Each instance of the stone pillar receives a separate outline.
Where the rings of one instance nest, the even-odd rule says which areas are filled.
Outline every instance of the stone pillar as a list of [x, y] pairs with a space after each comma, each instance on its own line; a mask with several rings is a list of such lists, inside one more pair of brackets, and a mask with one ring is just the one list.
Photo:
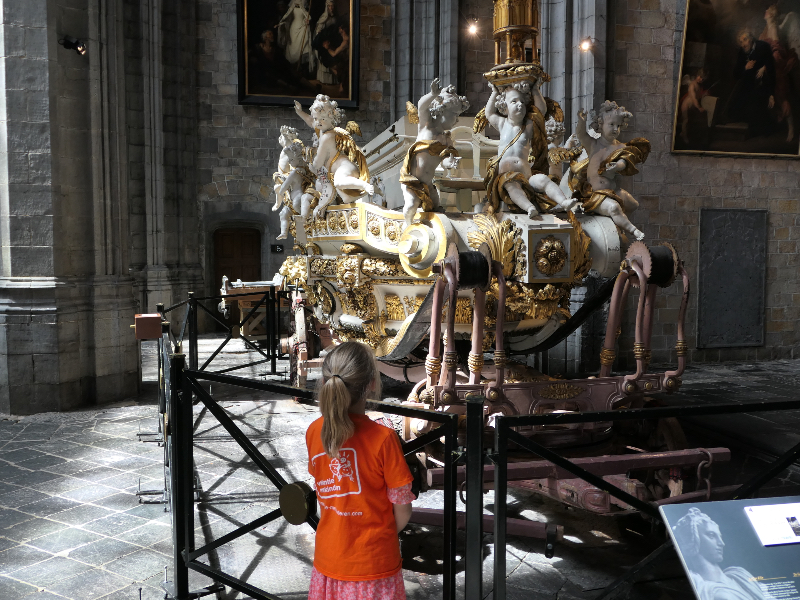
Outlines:
[[[567, 0], [559, 3], [543, 3], [541, 9], [542, 24], [541, 47], [541, 60], [544, 70], [551, 75], [552, 80], [544, 89], [546, 95], [561, 103], [564, 112], [568, 135], [573, 132], [577, 112], [583, 108], [587, 110], [598, 107], [606, 99], [607, 0]], [[580, 50], [579, 45], [586, 37], [593, 41], [591, 51], [585, 52]]]
[[406, 112], [406, 101], [417, 103], [420, 97], [430, 91], [430, 82], [435, 77], [439, 77], [444, 85], [454, 84], [462, 94], [464, 82], [459, 81], [459, 68], [460, 30], [463, 24], [459, 18], [459, 0], [392, 0], [393, 29], [392, 100], [392, 120], [399, 118]]
[[[64, 410], [100, 401], [109, 402], [136, 394], [138, 381], [138, 349], [128, 327], [135, 309], [132, 280], [127, 272], [128, 207], [123, 183], [126, 173], [124, 81], [121, 74], [121, 0], [90, 0], [88, 10], [80, 12], [55, 0], [4, 0], [0, 57], [0, 225], [0, 412], [19, 414]], [[59, 47], [57, 39], [66, 34], [87, 41], [87, 56]]]

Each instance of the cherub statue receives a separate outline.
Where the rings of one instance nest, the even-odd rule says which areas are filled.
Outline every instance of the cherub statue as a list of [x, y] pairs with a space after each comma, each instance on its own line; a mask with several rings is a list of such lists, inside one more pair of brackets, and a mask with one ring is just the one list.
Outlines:
[[318, 139], [318, 146], [311, 167], [317, 177], [316, 190], [319, 194], [319, 202], [313, 212], [314, 219], [324, 217], [327, 208], [333, 201], [337, 193], [347, 202], [352, 202], [365, 195], [371, 196], [374, 192], [365, 158], [348, 131], [358, 127], [353, 123], [348, 123], [348, 130], [338, 127], [344, 116], [343, 112], [329, 96], [320, 94], [316, 96], [308, 114], [303, 111], [299, 102], [295, 101], [295, 111], [308, 126], [314, 129]]
[[596, 139], [587, 132], [587, 113], [583, 110], [579, 112], [576, 133], [579, 141], [587, 153], [588, 158], [578, 164], [572, 164], [571, 169], [576, 175], [573, 186], [576, 195], [581, 197], [584, 210], [610, 217], [618, 227], [634, 236], [636, 240], [644, 239], [644, 234], [631, 223], [627, 216], [638, 207], [638, 202], [625, 190], [620, 188], [618, 179], [620, 175], [633, 175], [639, 172], [634, 165], [645, 161], [650, 151], [650, 144], [645, 138], [637, 138], [627, 143], [620, 142], [617, 137], [632, 114], [612, 101], [606, 100], [600, 108], [591, 127], [601, 135]]
[[[545, 116], [548, 112], [548, 105], [541, 93], [538, 80], [535, 85], [525, 82], [518, 82], [504, 87], [502, 91], [490, 83], [492, 92], [482, 115], [478, 115], [474, 129], [481, 129], [478, 120], [482, 118], [500, 132], [500, 153], [489, 162], [485, 181], [488, 198], [488, 212], [492, 213], [500, 211], [501, 202], [518, 207], [532, 217], [557, 206], [567, 210], [572, 209], [578, 202], [567, 198], [556, 183], [544, 172], [533, 172], [530, 163], [538, 167], [542, 158], [547, 162]], [[533, 156], [531, 152], [532, 143], [542, 147], [542, 157]]]
[[273, 211], [279, 210], [282, 204], [282, 199], [278, 191], [284, 181], [290, 170], [289, 163], [289, 159], [284, 149], [295, 140], [299, 138], [296, 128], [284, 125], [280, 129], [280, 133], [278, 141], [282, 149], [279, 157], [278, 166], [278, 170], [273, 174], [274, 188], [276, 199]]
[[[290, 170], [276, 192], [276, 196], [283, 205], [280, 215], [281, 232], [276, 239], [286, 239], [289, 231], [291, 217], [298, 214], [304, 217], [308, 216], [314, 206], [317, 195], [315, 190], [308, 192], [309, 188], [313, 187], [316, 179], [309, 168], [305, 158], [305, 149], [303, 143], [296, 139], [285, 147], [281, 154], [286, 156]], [[273, 211], [277, 211], [280, 205], [276, 202]]]
[[453, 85], [441, 89], [439, 78], [432, 80], [429, 93], [420, 98], [416, 112], [418, 120], [418, 133], [415, 143], [408, 149], [400, 174], [400, 183], [404, 200], [403, 212], [407, 228], [411, 225], [416, 211], [421, 206], [423, 211], [430, 211], [439, 207], [439, 194], [432, 182], [436, 168], [441, 164], [446, 169], [456, 168], [460, 159], [456, 156], [457, 152], [451, 142], [450, 129], [454, 127], [460, 114], [469, 108], [469, 103], [465, 97], [457, 95]]

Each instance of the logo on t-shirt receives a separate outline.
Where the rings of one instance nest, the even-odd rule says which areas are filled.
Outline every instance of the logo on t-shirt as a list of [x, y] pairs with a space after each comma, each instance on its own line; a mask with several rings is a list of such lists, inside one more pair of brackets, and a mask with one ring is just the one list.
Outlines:
[[338, 457], [331, 459], [324, 453], [317, 454], [312, 459], [312, 463], [316, 463], [317, 459], [323, 461], [318, 472], [320, 477], [326, 475], [325, 462], [331, 477], [317, 481], [317, 495], [321, 498], [329, 498], [360, 494], [361, 486], [357, 463], [357, 454], [354, 448], [341, 448]]

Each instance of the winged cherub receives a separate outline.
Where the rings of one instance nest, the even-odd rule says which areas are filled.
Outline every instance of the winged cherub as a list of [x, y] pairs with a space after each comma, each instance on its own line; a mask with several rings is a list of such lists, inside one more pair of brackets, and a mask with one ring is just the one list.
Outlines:
[[291, 217], [298, 214], [304, 217], [308, 216], [315, 203], [316, 195], [315, 191], [307, 192], [315, 184], [315, 177], [311, 172], [305, 159], [305, 147], [300, 140], [296, 139], [285, 147], [281, 154], [286, 155], [290, 171], [276, 191], [277, 202], [273, 208], [275, 212], [280, 206], [279, 202], [284, 205], [279, 215], [281, 224], [281, 232], [276, 239], [287, 239]]
[[[314, 219], [322, 218], [338, 193], [345, 202], [352, 202], [365, 195], [371, 196], [374, 191], [364, 155], [356, 144], [348, 130], [338, 127], [344, 117], [344, 113], [329, 96], [319, 94], [311, 106], [309, 114], [304, 112], [299, 102], [295, 101], [295, 111], [306, 124], [314, 129], [318, 139], [318, 147], [311, 166], [317, 177], [316, 190], [319, 194], [319, 202], [313, 212]], [[355, 124], [348, 124], [348, 129]]]
[[638, 207], [638, 203], [630, 193], [620, 187], [619, 176], [633, 175], [639, 172], [635, 165], [645, 161], [650, 151], [650, 144], [645, 138], [637, 138], [627, 143], [619, 142], [618, 135], [633, 115], [615, 102], [606, 100], [597, 112], [596, 121], [592, 128], [601, 134], [597, 139], [588, 134], [586, 125], [587, 115], [585, 110], [579, 111], [576, 132], [579, 141], [586, 150], [588, 157], [579, 163], [573, 163], [570, 170], [577, 175], [573, 187], [582, 198], [584, 210], [610, 217], [618, 227], [634, 236], [636, 240], [644, 239], [644, 234], [632, 224], [627, 215], [631, 213]]
[[556, 183], [545, 173], [532, 171], [530, 163], [532, 142], [542, 145], [546, 162], [546, 139], [545, 116], [548, 112], [547, 102], [542, 95], [537, 81], [533, 86], [528, 82], [520, 82], [505, 86], [500, 90], [491, 83], [492, 92], [485, 108], [485, 120], [500, 132], [500, 154], [489, 162], [485, 182], [489, 203], [488, 210], [493, 213], [500, 210], [501, 202], [517, 207], [532, 217], [557, 206], [567, 210], [577, 205], [576, 201], [567, 198]]
[[437, 77], [431, 83], [430, 92], [420, 98], [417, 110], [418, 120], [418, 133], [415, 143], [408, 149], [400, 174], [400, 183], [404, 199], [403, 212], [406, 226], [410, 226], [417, 210], [421, 206], [423, 211], [431, 211], [439, 206], [439, 194], [432, 182], [436, 168], [441, 164], [446, 169], [456, 168], [459, 160], [451, 139], [450, 130], [457, 122], [459, 115], [470, 107], [466, 97], [456, 95], [454, 85], [440, 89], [440, 81]]

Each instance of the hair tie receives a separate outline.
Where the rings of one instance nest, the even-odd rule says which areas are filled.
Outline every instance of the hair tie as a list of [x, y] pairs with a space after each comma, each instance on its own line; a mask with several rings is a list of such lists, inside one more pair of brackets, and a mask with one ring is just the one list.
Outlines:
[[333, 374], [328, 378], [330, 379], [335, 377], [338, 378], [343, 381], [343, 380], [339, 374]]

